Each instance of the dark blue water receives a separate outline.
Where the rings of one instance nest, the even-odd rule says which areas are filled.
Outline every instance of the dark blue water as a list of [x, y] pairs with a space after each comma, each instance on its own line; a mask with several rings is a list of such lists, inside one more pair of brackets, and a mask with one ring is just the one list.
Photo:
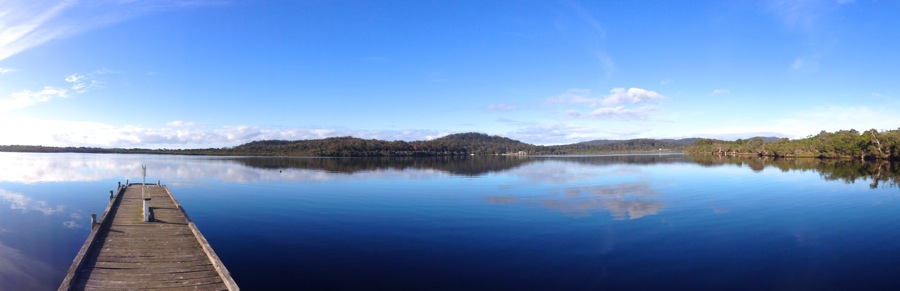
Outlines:
[[0, 290], [44, 290], [56, 288], [88, 233], [89, 216], [105, 209], [109, 191], [120, 181], [140, 179], [140, 164], [148, 165], [148, 181], [167, 183], [244, 290], [291, 289], [485, 290], [609, 289], [618, 290], [674, 289], [813, 290], [900, 290], [900, 195], [897, 164], [842, 161], [691, 158], [679, 155], [551, 157], [487, 157], [395, 159], [223, 158], [131, 155], [37, 154], [0, 153]]

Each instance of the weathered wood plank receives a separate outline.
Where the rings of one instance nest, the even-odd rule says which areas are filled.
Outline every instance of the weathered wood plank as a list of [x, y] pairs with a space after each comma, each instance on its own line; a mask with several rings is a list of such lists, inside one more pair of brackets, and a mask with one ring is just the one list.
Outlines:
[[143, 222], [143, 202], [140, 185], [133, 184], [120, 190], [101, 219], [101, 225], [94, 229], [59, 289], [64, 290], [96, 289], [101, 290], [149, 290], [184, 289], [207, 290], [239, 290], [228, 272], [208, 243], [167, 188], [154, 185], [145, 188], [149, 193], [152, 222]]

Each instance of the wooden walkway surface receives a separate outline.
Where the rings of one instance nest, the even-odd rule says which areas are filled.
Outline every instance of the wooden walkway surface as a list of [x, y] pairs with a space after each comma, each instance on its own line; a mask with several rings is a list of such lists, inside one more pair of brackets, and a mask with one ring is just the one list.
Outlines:
[[80, 250], [58, 290], [100, 290], [147, 289], [239, 290], [225, 267], [166, 186], [147, 185], [146, 189], [150, 194], [151, 222], [143, 222], [141, 184], [131, 184], [118, 192]]

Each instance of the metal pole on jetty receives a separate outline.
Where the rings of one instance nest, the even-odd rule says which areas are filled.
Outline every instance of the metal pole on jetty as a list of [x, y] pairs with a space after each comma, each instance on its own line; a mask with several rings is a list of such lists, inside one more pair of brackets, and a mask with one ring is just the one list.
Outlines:
[[149, 214], [150, 216], [149, 208], [150, 198], [148, 194], [146, 192], [146, 184], [145, 180], [146, 176], [146, 165], [142, 165], [142, 186], [141, 186], [143, 202], [143, 222], [149, 222]]

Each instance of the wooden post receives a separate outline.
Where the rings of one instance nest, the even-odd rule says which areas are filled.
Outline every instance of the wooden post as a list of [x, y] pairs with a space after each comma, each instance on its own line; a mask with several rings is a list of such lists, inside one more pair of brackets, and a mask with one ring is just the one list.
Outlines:
[[122, 184], [119, 180], [118, 185], [118, 187], [121, 188]]
[[159, 179], [157, 185], [159, 187], [161, 187], [161, 182]]
[[130, 184], [129, 181], [129, 179], [126, 179], [126, 185]]
[[114, 197], [113, 190], [110, 190], [110, 195], [109, 197], [111, 201]]
[[91, 216], [91, 228], [93, 228], [97, 223], [97, 218], [96, 213], [92, 213]]
[[149, 207], [150, 199], [149, 197], [145, 197], [143, 200], [143, 222], [149, 222], [150, 220], [149, 215], [150, 217]]

